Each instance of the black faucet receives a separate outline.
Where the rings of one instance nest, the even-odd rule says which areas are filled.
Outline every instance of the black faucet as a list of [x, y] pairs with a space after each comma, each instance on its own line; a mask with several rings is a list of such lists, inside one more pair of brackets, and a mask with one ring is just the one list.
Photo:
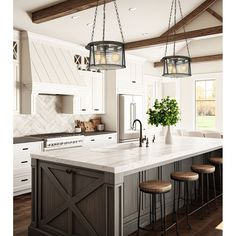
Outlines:
[[142, 141], [143, 143], [142, 134], [142, 124], [140, 120], [139, 119], [135, 119], [133, 122], [133, 128], [136, 122], [139, 122], [140, 126], [140, 132], [139, 143], [139, 147], [142, 147]]

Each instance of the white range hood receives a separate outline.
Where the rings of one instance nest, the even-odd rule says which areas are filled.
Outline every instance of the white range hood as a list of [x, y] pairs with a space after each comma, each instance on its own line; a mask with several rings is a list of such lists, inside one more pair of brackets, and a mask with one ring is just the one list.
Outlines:
[[25, 31], [21, 33], [21, 63], [22, 61], [21, 71], [22, 97], [21, 95], [22, 106], [21, 113], [31, 114], [34, 113], [35, 96], [39, 94], [62, 95], [79, 95], [86, 85], [80, 73], [74, 60], [74, 55], [86, 56], [87, 50], [78, 45], [55, 39]]

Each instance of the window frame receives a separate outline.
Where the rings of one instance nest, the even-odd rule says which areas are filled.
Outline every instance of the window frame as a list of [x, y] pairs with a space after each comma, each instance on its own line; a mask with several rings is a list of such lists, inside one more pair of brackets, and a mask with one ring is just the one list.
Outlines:
[[[197, 121], [196, 117], [197, 118], [196, 114], [197, 110], [197, 101], [214, 101], [215, 103], [215, 111], [217, 107], [217, 94], [215, 94], [215, 99], [213, 100], [214, 99], [208, 100], [210, 99], [206, 100], [197, 100], [196, 97], [196, 88], [197, 82], [200, 82], [205, 81], [203, 82], [210, 81], [215, 81], [216, 85], [216, 88], [215, 93], [217, 93], [217, 79], [215, 78], [208, 78], [210, 79], [204, 78], [206, 79], [196, 79], [194, 82], [194, 126], [196, 131], [204, 131], [198, 128], [197, 127]], [[213, 130], [216, 130], [217, 125], [216, 123], [217, 123], [216, 119], [217, 112], [215, 112], [215, 122], [215, 126]], [[205, 88], [204, 93], [206, 90]]]

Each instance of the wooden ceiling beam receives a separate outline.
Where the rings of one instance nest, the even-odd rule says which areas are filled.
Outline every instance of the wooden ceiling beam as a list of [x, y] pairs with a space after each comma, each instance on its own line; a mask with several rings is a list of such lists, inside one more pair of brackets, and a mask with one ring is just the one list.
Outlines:
[[[218, 54], [214, 55], [210, 55], [197, 57], [192, 57], [191, 60], [192, 63], [203, 62], [207, 62], [211, 61], [222, 60], [223, 56], [223, 54]], [[164, 64], [160, 61], [161, 62], [156, 62], [154, 63], [154, 67], [159, 67], [163, 65]]]
[[206, 11], [216, 18], [218, 20], [221, 22], [223, 22], [223, 17], [221, 16], [213, 10], [210, 8], [209, 7]]
[[[98, 5], [100, 5], [104, 4], [104, 0], [68, 0], [63, 2], [62, 2], [36, 11], [32, 12], [32, 22], [35, 23], [41, 23], [49, 21], [57, 18], [66, 16], [77, 12], [86, 10], [90, 8], [96, 7], [98, 1]], [[114, 1], [115, 0], [106, 0], [106, 4], [107, 3]]]
[[156, 45], [165, 44], [167, 41], [168, 38], [168, 42], [178, 41], [187, 39], [196, 38], [212, 35], [221, 34], [222, 32], [223, 27], [221, 26], [215, 26], [217, 27], [212, 27], [196, 30], [178, 34], [166, 36], [162, 36], [154, 38], [142, 40], [131, 42], [125, 44], [125, 49], [128, 50], [143, 48], [152, 46]]
[[184, 26], [185, 25], [189, 23], [199, 16], [201, 14], [206, 11], [209, 7], [217, 1], [218, 0], [207, 0], [205, 1], [191, 12], [181, 20], [164, 33], [160, 36], [165, 36], [178, 30]]

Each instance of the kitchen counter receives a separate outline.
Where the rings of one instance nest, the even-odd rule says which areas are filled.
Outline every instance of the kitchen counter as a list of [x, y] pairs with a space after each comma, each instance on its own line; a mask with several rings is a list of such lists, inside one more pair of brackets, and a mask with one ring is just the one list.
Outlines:
[[222, 148], [223, 143], [222, 139], [216, 139], [193, 137], [183, 137], [173, 137], [173, 145], [168, 145], [164, 144], [164, 138], [162, 137], [158, 139], [156, 143], [149, 143], [149, 147], [146, 147], [144, 142], [141, 148], [138, 146], [138, 142], [117, 144], [95, 148], [85, 148], [83, 147], [57, 150], [33, 155], [32, 158], [58, 163], [70, 165], [114, 173], [123, 173], [127, 175], [132, 172], [150, 168], [151, 167], [161, 166], [191, 157]]
[[25, 136], [21, 137], [14, 137], [13, 140], [13, 144], [28, 143], [32, 142], [36, 142], [43, 141], [43, 139], [39, 140], [40, 139], [35, 139], [31, 137]]
[[[43, 138], [40, 139], [38, 136], [37, 139], [34, 138], [30, 136], [23, 136], [21, 137], [13, 137], [13, 144], [25, 143], [32, 142], [43, 141]], [[85, 136], [102, 135], [116, 133], [116, 131], [96, 131], [92, 132], [84, 132], [79, 133], [77, 134]]]
[[[139, 199], [139, 184], [144, 181], [158, 179], [170, 180], [170, 175], [173, 171], [190, 170], [193, 163], [205, 163], [210, 156], [218, 155], [222, 155], [222, 148], [223, 144], [222, 139], [215, 139], [191, 137], [173, 137], [173, 145], [168, 145], [164, 144], [164, 137], [158, 137], [155, 143], [150, 143], [148, 148], [143, 142], [143, 147], [140, 147], [138, 142], [107, 145], [96, 148], [88, 148], [84, 147], [64, 149], [31, 154], [32, 176], [32, 221], [28, 231], [28, 236], [43, 235], [87, 235], [128, 236], [137, 230], [137, 224], [139, 200], [141, 201], [140, 226], [149, 225], [150, 197], [148, 194], [143, 194]], [[166, 212], [168, 214], [172, 213], [173, 205], [173, 191], [167, 194], [166, 203], [167, 207]], [[157, 208], [157, 218], [161, 209]], [[180, 202], [180, 208], [184, 204]]]

